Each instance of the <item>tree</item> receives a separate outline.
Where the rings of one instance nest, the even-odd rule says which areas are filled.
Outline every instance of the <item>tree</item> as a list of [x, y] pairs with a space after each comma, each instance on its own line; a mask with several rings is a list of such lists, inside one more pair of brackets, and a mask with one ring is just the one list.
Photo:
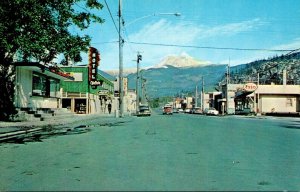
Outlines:
[[0, 120], [8, 120], [10, 116], [16, 112], [13, 105], [14, 85], [14, 74], [15, 70], [13, 64], [14, 58], [17, 54], [21, 56], [22, 61], [36, 61], [46, 64], [50, 62], [59, 54], [63, 54], [67, 62], [70, 59], [76, 62], [81, 61], [80, 51], [86, 52], [90, 44], [91, 38], [86, 35], [73, 34], [68, 31], [69, 27], [75, 27], [81, 30], [87, 29], [92, 22], [103, 23], [103, 19], [92, 13], [93, 9], [99, 10], [104, 7], [96, 0], [10, 0], [8, 1], [0, 1], [0, 89]]

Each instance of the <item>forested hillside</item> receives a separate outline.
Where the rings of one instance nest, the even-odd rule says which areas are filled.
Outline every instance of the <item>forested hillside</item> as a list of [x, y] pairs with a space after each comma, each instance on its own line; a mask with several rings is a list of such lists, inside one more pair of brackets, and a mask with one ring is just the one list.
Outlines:
[[[268, 59], [258, 60], [244, 65], [234, 66], [236, 67], [231, 67], [230, 72], [230, 83], [243, 83], [251, 81], [257, 81], [259, 74], [259, 84], [269, 84], [273, 83], [278, 84], [283, 84], [283, 71], [286, 70], [287, 74], [287, 84], [300, 84], [300, 51], [293, 53], [285, 55], [277, 56]], [[221, 82], [225, 82], [225, 77], [224, 75]]]

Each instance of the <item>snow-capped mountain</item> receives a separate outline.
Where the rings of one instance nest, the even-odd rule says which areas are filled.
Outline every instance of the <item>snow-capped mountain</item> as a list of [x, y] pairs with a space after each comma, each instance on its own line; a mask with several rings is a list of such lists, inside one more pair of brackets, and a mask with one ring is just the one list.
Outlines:
[[210, 64], [212, 63], [208, 61], [198, 60], [192, 57], [185, 53], [182, 53], [182, 54], [178, 56], [176, 55], [171, 55], [166, 57], [159, 63], [152, 68], [165, 68], [168, 66], [172, 66], [178, 68], [196, 67], [205, 66]]
[[[171, 55], [167, 56], [164, 58], [157, 64], [151, 67], [144, 67], [140, 69], [148, 69], [163, 68], [167, 68], [170, 66], [177, 68], [184, 68], [199, 67], [203, 67], [211, 64], [212, 63], [208, 61], [198, 60], [185, 53], [180, 54], [182, 55]], [[137, 68], [124, 68], [123, 71], [124, 76], [126, 76], [130, 74], [136, 73]], [[105, 72], [113, 76], [118, 76], [119, 72], [119, 70], [117, 69], [115, 70], [106, 70]]]

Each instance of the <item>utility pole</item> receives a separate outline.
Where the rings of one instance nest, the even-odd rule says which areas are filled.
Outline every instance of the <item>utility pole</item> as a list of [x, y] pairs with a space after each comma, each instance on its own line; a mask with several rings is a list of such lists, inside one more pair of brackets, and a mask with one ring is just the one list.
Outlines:
[[137, 70], [136, 85], [136, 111], [138, 114], [139, 108], [139, 90], [138, 92], [139, 88], [139, 73], [140, 69], [139, 64], [142, 59], [142, 55], [140, 55], [139, 51], [137, 54]]
[[120, 112], [119, 116], [122, 117], [123, 117], [124, 108], [124, 104], [123, 102], [124, 98], [123, 81], [123, 44], [124, 42], [122, 36], [122, 27], [123, 23], [122, 14], [122, 0], [119, 0], [119, 15], [118, 13], [119, 19], [119, 112]]
[[201, 101], [202, 107], [202, 112], [204, 112], [204, 78], [202, 75], [202, 89], [201, 93], [202, 91], [201, 97], [202, 97]]
[[259, 89], [258, 91], [259, 86], [259, 82], [260, 78], [259, 77], [259, 72], [257, 75], [257, 90], [256, 88], [257, 92], [257, 114], [260, 114], [260, 107], [259, 102], [260, 104], [259, 100], [259, 96], [260, 98], [259, 93]]
[[196, 108], [198, 104], [197, 102], [198, 98], [198, 92], [197, 88], [198, 89], [196, 84], [195, 97], [195, 107], [193, 108]]
[[144, 89], [143, 84], [143, 80], [144, 82], [143, 77], [142, 71], [141, 70], [140, 77], [141, 77], [140, 80], [141, 78], [140, 84], [141, 88], [140, 86], [141, 90], [141, 103], [144, 103], [143, 96], [144, 98], [144, 92], [143, 87]]
[[229, 69], [230, 63], [230, 57], [229, 59], [229, 64], [227, 65], [226, 80], [226, 113], [229, 114], [229, 110], [228, 112], [229, 108], [229, 100], [228, 87], [230, 82], [229, 81], [229, 77], [230, 79], [229, 75], [230, 67]]

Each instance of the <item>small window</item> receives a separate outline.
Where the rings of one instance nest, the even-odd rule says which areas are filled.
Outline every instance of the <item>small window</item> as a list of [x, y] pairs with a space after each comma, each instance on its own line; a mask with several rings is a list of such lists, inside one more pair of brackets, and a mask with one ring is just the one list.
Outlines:
[[293, 106], [293, 102], [292, 98], [287, 98], [286, 103], [287, 108], [288, 107], [292, 107]]
[[57, 80], [50, 78], [46, 76], [35, 73], [33, 73], [32, 84], [32, 95], [35, 96], [53, 97], [57, 97], [57, 95], [59, 91], [59, 80]]
[[35, 96], [46, 96], [47, 84], [47, 80], [44, 76], [40, 76], [37, 74], [33, 74], [33, 78], [32, 95]]

